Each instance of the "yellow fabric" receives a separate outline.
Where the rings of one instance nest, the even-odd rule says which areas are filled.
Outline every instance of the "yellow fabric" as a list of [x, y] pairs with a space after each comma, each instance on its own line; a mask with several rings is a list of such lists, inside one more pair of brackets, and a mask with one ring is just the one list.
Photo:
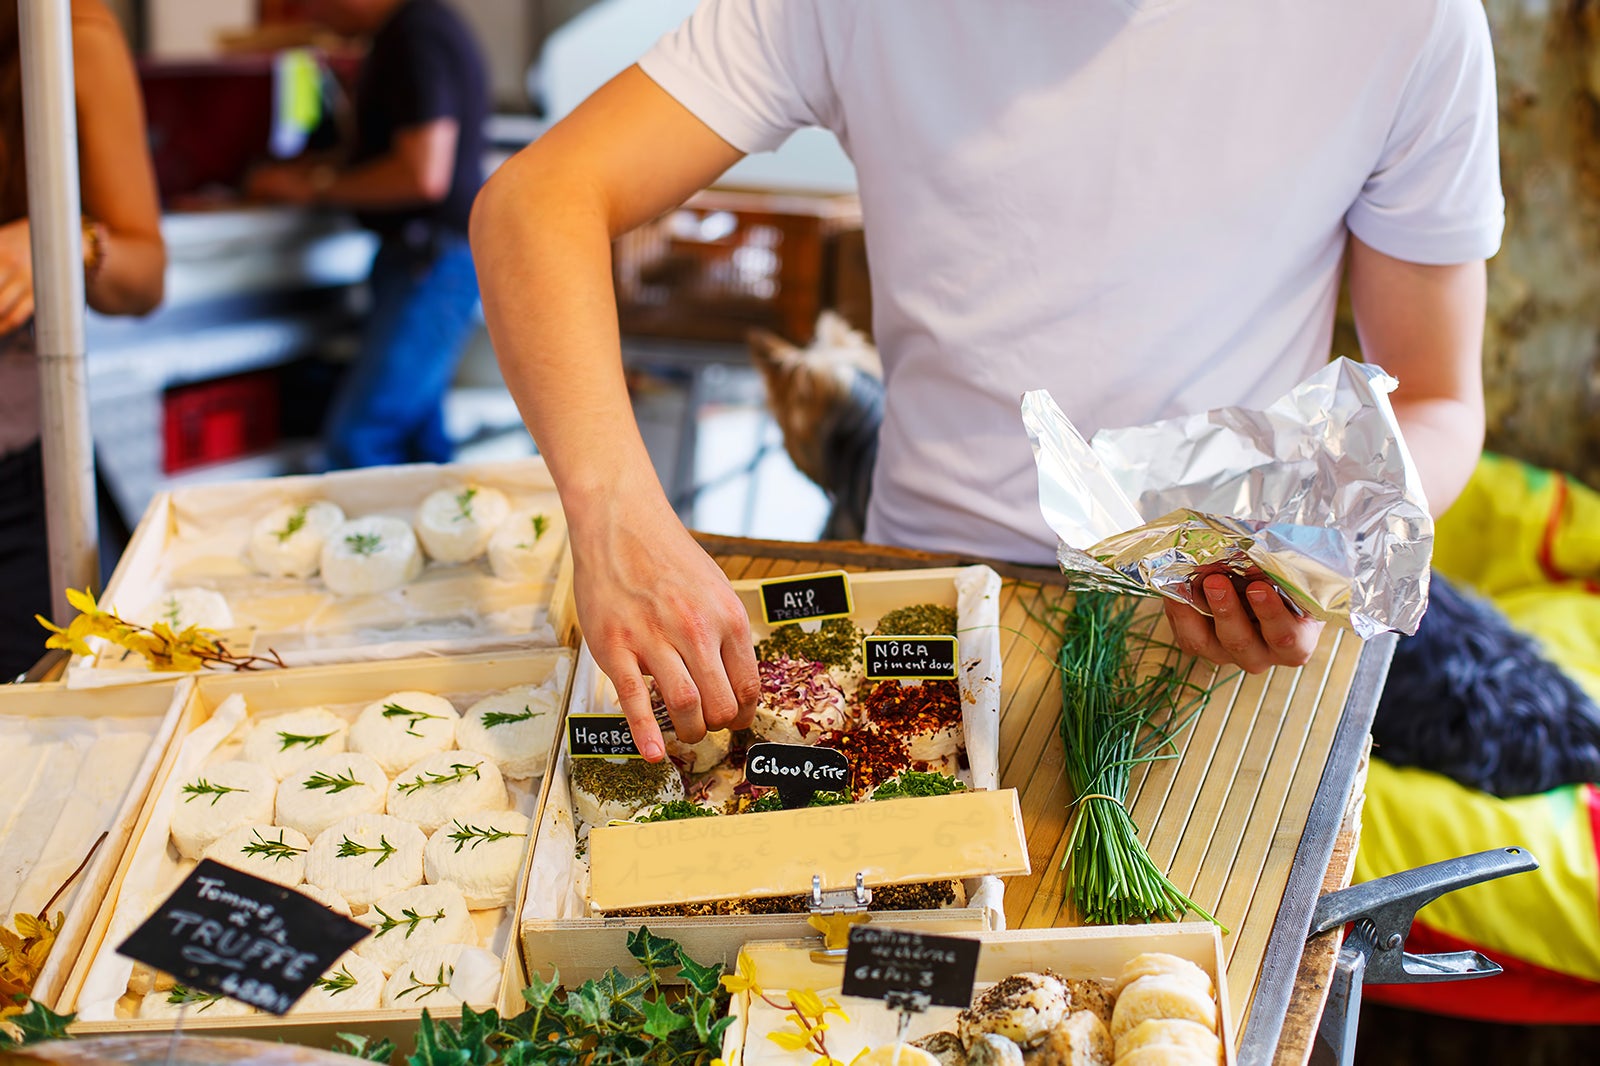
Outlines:
[[1369, 773], [1355, 881], [1365, 881], [1449, 858], [1505, 846], [1523, 846], [1541, 862], [1538, 871], [1502, 878], [1445, 895], [1419, 912], [1418, 919], [1432, 928], [1477, 945], [1492, 957], [1498, 951], [1549, 969], [1600, 982], [1600, 886], [1586, 785], [1571, 786], [1534, 796], [1504, 800], [1460, 786], [1446, 778], [1423, 770], [1396, 768], [1374, 758]]

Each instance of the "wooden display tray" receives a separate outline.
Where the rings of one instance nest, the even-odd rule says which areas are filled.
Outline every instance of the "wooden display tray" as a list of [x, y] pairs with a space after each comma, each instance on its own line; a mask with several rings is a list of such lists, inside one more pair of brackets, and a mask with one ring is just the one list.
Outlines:
[[[92, 850], [94, 857], [49, 910], [65, 914], [64, 924], [32, 992], [34, 1000], [57, 1008], [61, 990], [93, 924], [98, 901], [106, 894], [188, 699], [191, 681], [116, 692], [71, 691], [61, 684], [0, 685], [0, 731], [15, 728], [21, 734], [15, 746], [7, 745], [8, 784], [0, 808], [0, 822], [11, 828], [0, 845], [0, 901], [7, 922], [15, 911], [38, 912]], [[115, 722], [127, 725], [112, 737], [99, 740], [116, 746], [115, 758], [96, 759], [96, 754], [109, 755], [90, 739]], [[50, 826], [49, 833], [31, 834], [24, 831], [27, 826]]]
[[[966, 881], [969, 905], [944, 910], [873, 912], [872, 921], [911, 925], [928, 932], [981, 931], [1000, 924], [998, 875], [1020, 874], [1029, 868], [1014, 796], [997, 792], [1000, 674], [998, 612], [1000, 578], [986, 567], [851, 575], [854, 618], [868, 630], [886, 610], [921, 603], [935, 603], [959, 609], [965, 730], [972, 784], [991, 793], [981, 799], [948, 797], [978, 835], [992, 838], [963, 857], [965, 837], [923, 833], [923, 852], [897, 871], [848, 860], [872, 849], [857, 835], [838, 832], [829, 809], [737, 816], [800, 848], [788, 830], [807, 826], [854, 851], [810, 872], [791, 862], [786, 874], [748, 849], [726, 842], [706, 845], [705, 889], [613, 884], [601, 893], [615, 909], [695, 899], [797, 894], [809, 891], [811, 875], [849, 871], [824, 890], [850, 888], [854, 872], [864, 872], [868, 886], [914, 879], [904, 872], [915, 868], [921, 881], [930, 869]], [[568, 756], [563, 743], [552, 764], [520, 933], [529, 972], [558, 973], [569, 984], [600, 976], [610, 967], [632, 968], [625, 946], [626, 932], [647, 923], [653, 932], [677, 939], [697, 962], [730, 964], [744, 941], [811, 936], [806, 914], [629, 918], [575, 916], [585, 904], [574, 889], [576, 835], [567, 780]], [[683, 833], [704, 833], [690, 822], [608, 828], [594, 832], [597, 866], [606, 848], [647, 839], [664, 847]], [[585, 648], [575, 673], [571, 711], [612, 710], [603, 677]], [[753, 638], [760, 641], [772, 628], [761, 621], [758, 582], [740, 582], [734, 586], [751, 615]], [[848, 808], [866, 831], [902, 821], [895, 804], [882, 804], [885, 809], [863, 816], [860, 804]], [[631, 865], [622, 857], [619, 877], [627, 874]]]
[[[495, 654], [308, 668], [300, 670], [205, 676], [195, 681], [178, 716], [176, 733], [143, 803], [132, 821], [132, 839], [107, 886], [104, 899], [61, 997], [60, 1010], [77, 1010], [92, 968], [101, 953], [113, 951], [124, 932], [113, 928], [122, 895], [143, 890], [129, 883], [130, 870], [148, 833], [166, 831], [151, 824], [157, 799], [169, 785], [184, 739], [233, 694], [243, 696], [252, 718], [314, 705], [337, 706], [369, 702], [397, 690], [427, 691], [449, 696], [460, 708], [463, 698], [545, 680], [571, 652], [564, 649], [538, 649], [519, 654]], [[185, 1019], [184, 1030], [325, 1046], [341, 1031], [393, 1038], [402, 1048], [410, 1046], [423, 1008], [404, 1008], [291, 1015], [280, 1018], [269, 1015], [207, 1019], [198, 1015]], [[516, 896], [507, 914], [498, 1009], [517, 1011], [526, 978], [518, 953], [514, 916], [521, 912], [533, 846], [532, 829]], [[119, 1019], [76, 1022], [71, 1031], [82, 1036], [171, 1030], [171, 1019]], [[526, 810], [536, 828], [551, 778], [548, 773], [535, 785], [534, 802]], [[140, 690], [117, 690], [118, 697]]]
[[[990, 985], [1015, 973], [1048, 969], [1067, 977], [1113, 981], [1127, 960], [1143, 952], [1163, 952], [1196, 963], [1212, 978], [1216, 989], [1222, 1038], [1227, 1066], [1234, 1066], [1234, 1037], [1221, 939], [1218, 930], [1207, 922], [1174, 924], [996, 931], [974, 934], [983, 944], [978, 960], [976, 981]], [[842, 973], [841, 962], [813, 958], [814, 943], [796, 942], [748, 943], [744, 951], [753, 967], [757, 985], [769, 992], [802, 988], [837, 997]], [[735, 1019], [724, 1038], [722, 1060], [729, 1063], [746, 1063], [750, 993], [735, 994], [729, 1008]], [[907, 1036], [912, 1039], [947, 1026], [954, 1010], [915, 1016]], [[852, 1018], [858, 1018], [866, 1011], [886, 1008], [860, 1000], [841, 1001]], [[830, 1054], [849, 1062], [857, 1049], [829, 1046]], [[803, 1066], [816, 1056], [803, 1051], [791, 1057], [795, 1066]]]
[[[549, 579], [530, 582], [494, 578], [485, 560], [450, 566], [430, 561], [417, 578], [395, 590], [375, 595], [339, 596], [327, 591], [319, 579], [267, 578], [254, 572], [243, 557], [252, 523], [275, 506], [321, 499], [336, 503], [352, 518], [381, 513], [411, 521], [420, 502], [432, 491], [471, 483], [503, 490], [515, 509], [538, 498], [557, 510], [556, 491], [542, 459], [451, 465], [419, 464], [197, 486], [157, 494], [142, 517], [100, 600], [131, 619], [168, 588], [197, 586], [216, 589], [229, 600], [237, 626], [224, 635], [235, 650], [277, 651], [290, 666], [516, 650], [530, 645], [547, 622], [550, 647], [566, 643], [575, 628], [570, 553], [565, 544]], [[135, 684], [181, 676], [152, 672], [117, 648], [100, 646], [93, 658], [74, 657], [65, 679], [71, 687]], [[532, 609], [531, 629], [513, 618]]]

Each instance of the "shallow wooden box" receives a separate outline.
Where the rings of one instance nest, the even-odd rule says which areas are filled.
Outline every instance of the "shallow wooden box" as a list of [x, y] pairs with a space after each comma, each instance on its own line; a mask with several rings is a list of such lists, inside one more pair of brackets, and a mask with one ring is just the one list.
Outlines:
[[65, 922], [33, 990], [33, 998], [53, 1009], [95, 919], [97, 906], [114, 875], [187, 702], [191, 683], [183, 681], [118, 692], [74, 692], [59, 684], [0, 685], [0, 745], [8, 771], [0, 805], [0, 909], [8, 924], [16, 912], [37, 914], [93, 850], [89, 862], [49, 908], [49, 915], [65, 914]]
[[[196, 681], [178, 717], [176, 734], [133, 824], [133, 840], [116, 869], [61, 998], [61, 1010], [81, 1010], [92, 1001], [91, 975], [101, 955], [109, 955], [163, 895], [156, 885], [139, 883], [141, 870], [171, 867], [165, 825], [156, 825], [157, 805], [164, 792], [177, 788], [184, 740], [208, 721], [223, 701], [236, 693], [245, 699], [251, 718], [316, 705], [338, 707], [366, 703], [398, 690], [420, 690], [448, 696], [461, 709], [482, 695], [516, 685], [538, 683], [550, 677], [561, 659], [571, 660], [573, 652], [565, 649], [538, 649], [519, 654], [495, 654], [306, 668], [301, 670], [203, 676]], [[208, 1019], [196, 1014], [184, 1020], [185, 1031], [255, 1037], [327, 1047], [339, 1031], [387, 1036], [406, 1048], [413, 1037], [422, 1008], [293, 1014], [280, 1018], [267, 1015]], [[498, 1008], [517, 1010], [525, 978], [518, 951], [514, 916], [521, 912], [533, 841], [532, 830], [516, 897], [501, 920], [492, 945], [504, 960], [497, 1003]], [[93, 1018], [77, 1022], [72, 1031], [83, 1035], [171, 1030], [171, 1019]], [[536, 825], [551, 775], [531, 780], [523, 801], [513, 804]], [[115, 983], [101, 977], [102, 989]]]
[[[1221, 939], [1217, 927], [1208, 923], [1169, 924], [992, 931], [972, 934], [983, 943], [975, 980], [985, 986], [1019, 972], [1049, 969], [1065, 977], [1113, 980], [1127, 959], [1144, 952], [1163, 952], [1197, 963], [1213, 980], [1216, 990], [1226, 1066], [1233, 1066], [1235, 1047]], [[807, 989], [840, 999], [852, 1023], [830, 1022], [829, 1054], [848, 1063], [861, 1047], [860, 1036], [888, 1026], [886, 1043], [894, 1039], [896, 1016], [879, 1002], [839, 996], [843, 960], [813, 958], [814, 942], [754, 942], [744, 946], [759, 986], [770, 995], [789, 989]], [[749, 1031], [751, 994], [744, 992], [734, 995], [729, 1010], [735, 1021], [724, 1037], [722, 1060], [732, 1066], [808, 1066], [815, 1053], [788, 1053]], [[934, 1008], [912, 1017], [905, 1039], [914, 1039], [942, 1029], [953, 1029], [956, 1009]]]
[[[502, 490], [515, 510], [525, 506], [559, 510], [554, 484], [541, 458], [501, 462], [445, 465], [419, 464], [196, 486], [158, 494], [147, 508], [100, 600], [133, 621], [171, 588], [206, 587], [224, 594], [235, 617], [235, 627], [223, 636], [234, 650], [275, 651], [291, 666], [512, 650], [564, 644], [573, 627], [569, 553], [564, 544], [547, 580], [514, 581], [495, 578], [486, 559], [450, 565], [429, 561], [419, 576], [396, 590], [374, 595], [339, 596], [326, 589], [319, 578], [267, 578], [253, 571], [244, 555], [253, 523], [275, 506], [321, 499], [336, 503], [352, 518], [382, 513], [412, 521], [420, 501], [435, 490], [471, 483]], [[125, 685], [178, 676], [153, 672], [120, 649], [95, 642], [97, 655], [73, 659], [65, 676], [69, 686]]]
[[[638, 918], [586, 917], [587, 897], [574, 856], [577, 841], [568, 782], [568, 755], [563, 742], [553, 760], [520, 927], [527, 970], [548, 976], [555, 970], [568, 985], [598, 976], [611, 966], [633, 969], [625, 944], [627, 933], [641, 925], [679, 941], [693, 958], [704, 963], [730, 964], [746, 941], [808, 936], [813, 933], [805, 914]], [[963, 703], [970, 774], [974, 788], [991, 791], [998, 788], [998, 707], [1000, 684], [998, 609], [999, 579], [987, 566], [850, 575], [855, 621], [868, 631], [891, 608], [933, 602], [958, 608]], [[996, 875], [1026, 872], [1026, 848], [1021, 849], [1012, 866], [984, 866], [981, 860], [966, 861], [963, 853], [979, 854], [984, 847], [928, 832], [922, 856], [904, 856], [905, 868], [939, 869], [943, 876], [965, 880], [969, 904], [945, 910], [872, 912], [872, 921], [911, 925], [929, 932], [979, 931], [1003, 926], [1002, 885]], [[810, 877], [749, 862], [734, 848], [706, 847], [706, 868], [726, 872], [721, 899], [810, 892]], [[585, 647], [575, 673], [570, 712], [618, 713], [608, 685]], [[774, 833], [786, 834], [824, 811], [851, 811], [860, 820], [869, 804], [767, 815], [740, 815], [741, 825], [768, 824]], [[760, 582], [736, 582], [734, 587], [750, 613], [754, 640], [770, 634], [759, 606]], [[709, 821], [621, 827], [596, 832], [670, 835], [706, 830], [673, 828], [716, 824]], [[1011, 822], [990, 822], [1021, 840], [1021, 821], [1011, 796]], [[842, 871], [858, 855], [847, 843], [829, 858]], [[692, 895], [681, 890], [648, 903], [685, 903]], [[902, 883], [918, 878], [889, 876], [866, 884]], [[851, 887], [847, 876], [821, 887], [831, 890]]]

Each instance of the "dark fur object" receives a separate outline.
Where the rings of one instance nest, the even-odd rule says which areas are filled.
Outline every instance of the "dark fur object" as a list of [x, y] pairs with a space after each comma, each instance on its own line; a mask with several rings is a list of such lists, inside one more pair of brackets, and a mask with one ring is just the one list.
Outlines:
[[1376, 754], [1392, 765], [1418, 767], [1443, 774], [1463, 785], [1503, 797], [1534, 794], [1577, 782], [1600, 782], [1600, 708], [1555, 665], [1543, 657], [1532, 639], [1514, 630], [1494, 606], [1450, 585], [1434, 572], [1429, 607], [1415, 636], [1400, 638], [1373, 727]]

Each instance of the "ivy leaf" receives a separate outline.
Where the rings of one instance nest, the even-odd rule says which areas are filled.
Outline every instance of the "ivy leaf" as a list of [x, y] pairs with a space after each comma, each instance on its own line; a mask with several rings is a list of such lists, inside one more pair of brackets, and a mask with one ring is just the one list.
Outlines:
[[547, 982], [537, 973], [531, 975], [528, 986], [522, 992], [523, 999], [533, 1008], [540, 1010], [547, 1009], [560, 985], [559, 972], [554, 972], [551, 980]]
[[712, 1021], [712, 1014], [716, 1007], [715, 1001], [709, 997], [696, 1000], [693, 1007], [692, 1020], [696, 1034], [703, 1043], [710, 1039], [710, 1029]]
[[591, 1027], [598, 1029], [604, 1027], [611, 1017], [611, 999], [608, 993], [592, 980], [585, 983], [577, 989], [569, 992], [566, 1001], [567, 1011]]
[[698, 964], [678, 947], [676, 952], [680, 975], [688, 985], [703, 995], [710, 995], [717, 991], [721, 985], [723, 971], [721, 967]]
[[713, 1049], [720, 1051], [726, 1031], [736, 1020], [731, 1014], [725, 1014], [715, 1021], [710, 1028], [707, 1043]]
[[394, 1042], [387, 1038], [375, 1040], [365, 1035], [346, 1033], [337, 1033], [336, 1040], [345, 1044], [344, 1048], [333, 1049], [353, 1057], [380, 1064], [389, 1064], [396, 1049]]
[[500, 1042], [501, 1035], [499, 1014], [496, 1010], [490, 1009], [480, 1013], [475, 1011], [466, 1004], [462, 1004], [459, 1034], [452, 1034], [451, 1042], [470, 1056], [468, 1060], [474, 1066], [487, 1066], [497, 1058], [493, 1046]]
[[8, 1016], [5, 1021], [16, 1030], [18, 1035], [14, 1035], [4, 1027], [0, 1027], [0, 1047], [12, 1047], [68, 1038], [67, 1028], [76, 1018], [76, 1014], [57, 1014], [38, 1002], [30, 999], [27, 1012]]
[[674, 1032], [690, 1025], [689, 1020], [674, 1010], [671, 1004], [659, 999], [652, 1001], [648, 1001], [643, 1004], [643, 1011], [646, 1020], [643, 1029], [646, 1034], [659, 1039], [665, 1039]]
[[453, 1034], [447, 1026], [441, 1026], [434, 1021], [425, 1008], [419, 1022], [415, 1053], [405, 1059], [410, 1066], [468, 1066], [472, 1058], [471, 1052], [461, 1048], [451, 1046]]
[[628, 935], [627, 946], [629, 953], [648, 971], [660, 971], [670, 969], [681, 961], [682, 954], [678, 944], [670, 938], [661, 937], [651, 934], [647, 927], [641, 926], [637, 931]]

